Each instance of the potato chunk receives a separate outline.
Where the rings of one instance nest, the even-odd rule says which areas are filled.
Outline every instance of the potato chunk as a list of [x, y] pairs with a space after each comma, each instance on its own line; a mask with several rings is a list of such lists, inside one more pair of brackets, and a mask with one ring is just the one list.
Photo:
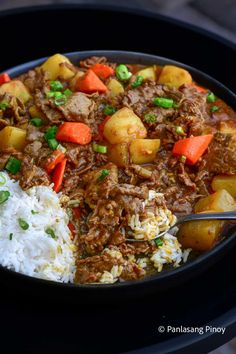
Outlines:
[[213, 190], [216, 191], [218, 191], [224, 189], [234, 197], [236, 197], [236, 175], [232, 176], [220, 175], [214, 177], [211, 185]]
[[70, 60], [66, 57], [60, 54], [55, 54], [47, 59], [42, 65], [41, 67], [44, 71], [49, 73], [49, 77], [52, 81], [59, 77], [66, 80], [71, 78], [75, 75], [73, 71], [68, 68], [65, 64], [66, 63], [71, 64]]
[[111, 116], [111, 117], [106, 123], [104, 127], [104, 137], [112, 144], [118, 144], [131, 141], [136, 138], [145, 138], [147, 134], [146, 129], [141, 120], [131, 109], [124, 107]]
[[232, 135], [236, 134], [236, 122], [228, 121], [230, 122], [220, 122], [220, 132], [226, 134], [234, 134]]
[[31, 97], [31, 96], [26, 86], [19, 80], [13, 80], [0, 86], [0, 95], [2, 95], [6, 93], [8, 93], [18, 98], [24, 103], [26, 103]]
[[213, 247], [217, 240], [219, 236], [222, 229], [224, 222], [217, 220], [205, 220], [203, 221], [197, 221], [187, 222], [181, 225], [177, 234], [178, 239], [184, 248], [191, 248], [196, 251], [205, 251], [209, 250]]
[[15, 148], [15, 149], [20, 151], [23, 150], [24, 146], [25, 146], [26, 130], [25, 130], [11, 126], [8, 126], [6, 127], [0, 131], [0, 150], [2, 150], [11, 147]]
[[171, 65], [167, 65], [165, 66], [164, 66], [159, 77], [158, 82], [159, 84], [163, 84], [173, 88], [173, 87], [178, 88], [184, 84], [191, 84], [192, 82], [192, 78], [189, 72], [186, 70], [176, 66]]
[[148, 67], [138, 71], [136, 74], [138, 76], [142, 76], [144, 80], [152, 80], [156, 81], [156, 66], [154, 65], [155, 66]]
[[129, 156], [128, 145], [127, 143], [123, 143], [121, 144], [113, 145], [109, 145], [108, 150], [108, 160], [116, 164], [117, 166], [122, 167], [127, 166], [129, 162]]
[[107, 86], [110, 91], [111, 96], [116, 96], [121, 93], [125, 91], [124, 90], [123, 86], [119, 81], [115, 79], [111, 79], [107, 85]]
[[195, 211], [196, 213], [210, 210], [218, 212], [231, 211], [236, 210], [236, 206], [234, 198], [224, 189], [221, 189], [216, 192], [206, 197], [201, 199], [196, 203], [195, 207]]
[[136, 139], [131, 142], [130, 147], [130, 158], [132, 163], [136, 164], [140, 164], [149, 163], [153, 161], [160, 146], [160, 140], [158, 139]]

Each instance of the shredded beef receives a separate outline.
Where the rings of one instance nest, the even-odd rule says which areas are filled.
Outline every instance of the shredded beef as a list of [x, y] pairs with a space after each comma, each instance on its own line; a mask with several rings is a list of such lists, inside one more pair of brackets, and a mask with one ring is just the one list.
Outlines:
[[65, 105], [59, 106], [58, 109], [63, 113], [64, 117], [67, 121], [76, 121], [83, 122], [88, 124], [89, 122], [88, 118], [91, 111], [93, 111], [95, 104], [87, 95], [83, 93], [78, 92], [71, 95]]

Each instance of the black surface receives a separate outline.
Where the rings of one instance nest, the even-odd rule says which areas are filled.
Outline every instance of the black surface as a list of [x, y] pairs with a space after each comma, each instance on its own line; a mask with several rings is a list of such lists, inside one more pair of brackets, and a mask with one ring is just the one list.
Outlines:
[[[118, 300], [112, 305], [96, 305], [96, 294], [94, 294], [94, 304], [82, 304], [75, 299], [61, 300], [61, 292], [48, 287], [48, 294], [40, 292], [37, 298], [34, 286], [29, 284], [23, 290], [21, 281], [7, 276], [1, 276], [1, 317], [0, 334], [2, 347], [9, 353], [21, 352], [28, 353], [116, 353], [143, 348], [142, 353], [205, 353], [235, 336], [235, 304], [236, 284], [232, 274], [235, 267], [234, 248], [219, 262], [199, 277], [165, 293], [157, 293], [142, 299], [124, 302]], [[1, 53], [1, 70], [20, 63], [57, 52], [68, 52], [80, 49], [115, 49], [143, 51], [175, 59], [198, 68], [213, 76], [236, 92], [236, 84], [232, 74], [235, 64], [235, 47], [212, 36], [203, 36], [202, 33], [162, 17], [134, 15], [101, 10], [87, 10], [74, 6], [70, 9], [44, 10], [34, 11], [30, 10], [0, 14], [0, 30], [4, 35], [5, 42], [9, 44], [6, 51]], [[228, 326], [225, 335], [214, 337], [193, 335], [181, 336], [158, 334], [157, 329], [159, 325], [190, 325], [195, 326], [204, 324], [214, 320], [219, 326], [224, 324]], [[35, 41], [29, 43], [26, 39], [29, 31], [34, 32]], [[126, 291], [119, 293], [121, 300], [126, 301]]]

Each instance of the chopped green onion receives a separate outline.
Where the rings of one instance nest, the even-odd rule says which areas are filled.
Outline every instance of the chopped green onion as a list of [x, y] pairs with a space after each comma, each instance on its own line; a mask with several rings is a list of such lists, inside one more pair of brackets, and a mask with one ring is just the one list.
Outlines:
[[50, 89], [53, 91], [59, 91], [63, 89], [63, 86], [61, 82], [57, 80], [53, 81], [51, 81], [50, 85]]
[[9, 107], [9, 103], [5, 102], [1, 102], [0, 105], [0, 110], [5, 110]]
[[56, 106], [60, 106], [65, 104], [67, 100], [66, 96], [64, 94], [63, 96], [59, 98], [55, 98], [54, 103]]
[[3, 186], [6, 182], [6, 178], [3, 173], [0, 173], [0, 186]]
[[49, 139], [47, 140], [48, 146], [51, 148], [49, 149], [56, 150], [59, 144], [57, 140], [55, 138], [53, 139]]
[[177, 126], [176, 129], [176, 133], [180, 135], [184, 135], [185, 134], [183, 128], [181, 126]]
[[155, 238], [155, 242], [158, 247], [162, 246], [163, 244], [163, 242], [161, 238], [157, 238], [156, 240]]
[[36, 118], [32, 118], [30, 121], [31, 124], [37, 127], [39, 127], [43, 125], [43, 120], [41, 118], [35, 117]]
[[50, 139], [54, 139], [56, 135], [58, 128], [57, 126], [53, 126], [49, 128], [48, 128], [45, 133], [44, 136], [45, 140], [48, 141]]
[[106, 105], [103, 110], [104, 115], [108, 115], [107, 116], [114, 114], [116, 112], [116, 108], [112, 107], [113, 106]]
[[212, 106], [210, 110], [211, 112], [215, 112], [219, 110], [220, 107], [215, 105], [213, 106]]
[[164, 108], [172, 108], [174, 104], [174, 100], [172, 99], [160, 97], [157, 97], [153, 99], [153, 101], [154, 105]]
[[20, 218], [18, 220], [19, 225], [23, 230], [27, 230], [29, 227], [29, 225], [24, 219]]
[[14, 233], [10, 233], [9, 236], [9, 240], [12, 240], [13, 234]]
[[67, 96], [67, 97], [71, 95], [72, 93], [73, 92], [69, 89], [67, 89], [62, 93], [65, 93], [63, 94]]
[[139, 87], [142, 83], [144, 79], [142, 76], [138, 75], [135, 80], [131, 85], [133, 88]]
[[187, 158], [185, 158], [187, 157], [183, 155], [181, 156], [180, 157], [180, 162], [185, 163]]
[[148, 113], [150, 114], [145, 114], [144, 119], [146, 122], [155, 122], [157, 121], [157, 117], [156, 114], [152, 113]]
[[96, 152], [104, 154], [107, 153], [107, 146], [97, 145], [99, 144], [93, 143], [93, 150]]
[[57, 238], [53, 229], [49, 227], [45, 230], [46, 234], [50, 235], [53, 239], [56, 239]]
[[5, 166], [5, 169], [9, 172], [13, 174], [15, 174], [20, 170], [21, 166], [21, 161], [12, 156], [8, 159], [8, 160]]
[[96, 179], [99, 181], [103, 181], [109, 174], [109, 170], [105, 169], [104, 168], [101, 172], [100, 176]]
[[132, 75], [131, 71], [130, 73], [126, 65], [122, 64], [121, 64], [117, 66], [115, 72], [116, 70], [116, 75], [118, 79], [122, 81], [126, 81], [129, 80]]
[[8, 200], [10, 196], [10, 192], [8, 191], [0, 191], [0, 204], [2, 204]]
[[216, 97], [213, 92], [209, 92], [207, 96], [207, 101], [208, 103], [212, 103], [215, 102], [216, 98]]
[[40, 213], [33, 210], [31, 210], [32, 215], [35, 215]]

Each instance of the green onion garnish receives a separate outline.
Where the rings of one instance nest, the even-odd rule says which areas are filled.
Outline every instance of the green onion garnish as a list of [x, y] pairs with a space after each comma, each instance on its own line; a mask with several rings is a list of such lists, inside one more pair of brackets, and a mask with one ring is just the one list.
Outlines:
[[163, 244], [163, 240], [162, 242], [161, 238], [157, 238], [156, 240], [155, 238], [155, 242], [158, 247], [162, 246]]
[[116, 75], [119, 80], [121, 81], [125, 81], [129, 80], [132, 75], [131, 71], [130, 73], [126, 65], [122, 64], [121, 64], [117, 66], [115, 72], [116, 70]]
[[66, 96], [62, 96], [61, 98], [55, 98], [54, 103], [56, 106], [60, 106], [65, 104], [67, 100]]
[[5, 110], [9, 107], [9, 103], [5, 102], [1, 102], [0, 105], [0, 110]]
[[6, 182], [6, 178], [3, 173], [0, 173], [0, 186], [3, 186]]
[[23, 230], [27, 230], [29, 227], [29, 225], [24, 219], [20, 218], [18, 220], [19, 225]]
[[135, 80], [131, 85], [133, 88], [139, 87], [142, 83], [144, 79], [142, 76], [138, 75]]
[[31, 210], [32, 215], [35, 215], [40, 213], [33, 210]]
[[48, 128], [45, 133], [44, 136], [45, 140], [48, 141], [50, 139], [54, 139], [56, 135], [58, 128], [57, 126], [53, 126], [49, 128]]
[[66, 89], [63, 93], [65, 94], [63, 95], [69, 96], [73, 93], [72, 92], [70, 89]]
[[12, 240], [13, 234], [14, 233], [10, 233], [9, 236], [9, 240]]
[[20, 170], [21, 166], [21, 161], [12, 156], [8, 159], [8, 160], [5, 166], [5, 169], [9, 172], [13, 174], [15, 174]]
[[212, 106], [210, 110], [211, 112], [215, 112], [219, 110], [220, 107], [215, 105], [213, 106]]
[[174, 104], [174, 100], [172, 99], [160, 97], [157, 97], [153, 99], [153, 101], [154, 105], [164, 108], [172, 108]]
[[8, 191], [0, 191], [0, 204], [2, 204], [8, 200], [10, 196], [10, 192]]
[[30, 124], [35, 125], [33, 126], [39, 127], [43, 125], [43, 120], [41, 118], [35, 117], [30, 120]]
[[108, 115], [106, 116], [112, 115], [116, 112], [116, 108], [112, 107], [113, 106], [106, 105], [103, 110], [104, 115]]
[[54, 230], [51, 228], [49, 227], [44, 231], [54, 239], [56, 239], [56, 236]]
[[207, 96], [207, 101], [208, 103], [212, 103], [215, 102], [216, 98], [216, 97], [213, 92], [209, 92]]
[[183, 128], [181, 126], [177, 126], [176, 129], [176, 133], [180, 135], [184, 135], [185, 134]]
[[63, 89], [63, 86], [61, 82], [57, 80], [53, 81], [51, 81], [50, 85], [50, 89], [53, 91], [59, 91]]
[[146, 122], [155, 122], [157, 121], [157, 117], [156, 114], [152, 113], [148, 113], [150, 114], [145, 114], [144, 119]]
[[96, 152], [104, 154], [107, 153], [107, 146], [97, 145], [99, 144], [93, 143], [93, 150]]
[[180, 162], [185, 163], [187, 158], [185, 158], [187, 157], [183, 155], [181, 156], [180, 157]]
[[54, 138], [53, 139], [49, 139], [47, 140], [48, 146], [51, 148], [49, 149], [56, 150], [59, 144], [59, 142]]
[[97, 181], [103, 181], [109, 174], [109, 170], [105, 169], [104, 168], [101, 172], [100, 176], [97, 178]]

